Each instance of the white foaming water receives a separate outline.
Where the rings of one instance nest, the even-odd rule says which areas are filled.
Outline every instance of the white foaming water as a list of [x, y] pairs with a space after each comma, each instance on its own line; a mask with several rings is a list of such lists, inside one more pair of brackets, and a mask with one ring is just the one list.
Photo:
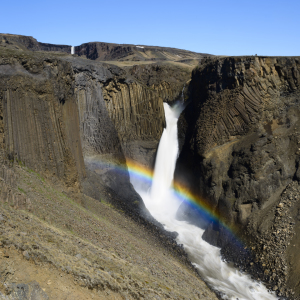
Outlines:
[[179, 116], [183, 108], [179, 105], [171, 109], [168, 104], [164, 104], [167, 126], [162, 135], [158, 149], [154, 174], [151, 192], [145, 190], [134, 180], [131, 181], [137, 191], [141, 196], [148, 210], [155, 219], [164, 225], [165, 229], [169, 231], [175, 231], [178, 233], [177, 242], [183, 245], [185, 250], [188, 254], [191, 261], [204, 279], [212, 288], [222, 293], [224, 299], [240, 300], [244, 299], [251, 300], [266, 300], [277, 299], [275, 295], [267, 291], [266, 287], [262, 284], [254, 281], [247, 275], [231, 267], [221, 260], [220, 249], [209, 244], [202, 239], [203, 230], [186, 222], [176, 220], [176, 213], [180, 205], [180, 201], [174, 195], [171, 188], [176, 162], [178, 155], [177, 122]]

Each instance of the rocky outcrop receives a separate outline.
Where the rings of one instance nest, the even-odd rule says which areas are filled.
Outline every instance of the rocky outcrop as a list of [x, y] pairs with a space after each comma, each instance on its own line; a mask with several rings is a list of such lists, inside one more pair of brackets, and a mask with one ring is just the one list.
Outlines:
[[12, 283], [7, 286], [7, 292], [6, 290], [7, 295], [5, 295], [0, 292], [0, 299], [7, 300], [28, 300], [26, 299], [35, 300], [33, 299], [49, 300], [49, 298], [47, 294], [43, 291], [39, 284], [35, 281], [34, 281], [27, 284], [22, 283], [16, 284], [17, 283]]
[[173, 61], [194, 60], [199, 60], [204, 56], [208, 56], [208, 54], [202, 54], [180, 49], [164, 47], [148, 46], [139, 46], [127, 44], [119, 44], [100, 42], [89, 42], [75, 47], [75, 53], [80, 56], [83, 56], [87, 58], [92, 60], [107, 61], [113, 61], [117, 60], [122, 61]]
[[75, 87], [75, 94], [77, 101], [78, 108], [81, 140], [85, 164], [88, 170], [87, 176], [83, 182], [83, 192], [88, 195], [100, 200], [103, 188], [108, 187], [112, 189], [124, 202], [134, 210], [138, 208], [142, 203], [141, 199], [135, 191], [130, 183], [128, 174], [126, 170], [126, 162], [124, 153], [118, 130], [115, 124], [111, 118], [104, 99], [103, 92], [103, 84], [112, 80], [116, 74], [122, 74], [122, 70], [114, 66], [110, 67], [99, 64], [88, 63], [79, 59], [71, 60], [74, 73]]
[[[2, 142], [2, 158], [21, 163], [49, 178], [56, 177], [62, 179], [71, 188], [79, 189], [86, 186], [85, 192], [91, 195], [97, 188], [86, 181], [88, 177], [93, 182], [97, 182], [112, 189], [125, 199], [131, 199], [130, 203], [140, 203], [141, 201], [129, 183], [129, 177], [126, 171], [126, 158], [134, 160], [147, 166], [153, 166], [158, 143], [165, 125], [163, 105], [164, 101], [170, 102], [181, 97], [181, 93], [185, 83], [190, 77], [190, 67], [164, 64], [143, 65], [124, 68], [91, 61], [70, 55], [52, 55], [39, 52], [35, 54], [28, 50], [40, 50], [40, 45], [34, 38], [14, 35], [2, 35], [3, 39], [12, 47], [2, 47], [3, 53], [0, 69], [2, 78], [0, 95], [2, 100], [1, 112], [3, 116], [0, 135]], [[91, 173], [86, 177], [85, 165]]]
[[[212, 209], [220, 214], [224, 222], [239, 229], [239, 236], [253, 248], [252, 259], [263, 254], [265, 259], [253, 261], [244, 260], [243, 266], [267, 282], [281, 295], [290, 294], [289, 288], [295, 288], [298, 283], [293, 285], [287, 283], [291, 269], [286, 262], [291, 259], [288, 255], [290, 245], [290, 238], [285, 238], [282, 243], [269, 242], [263, 247], [266, 237], [274, 235], [281, 239], [279, 232], [285, 231], [291, 238], [300, 233], [297, 229], [297, 218], [287, 208], [286, 218], [280, 217], [281, 201], [284, 190], [289, 191], [288, 186], [298, 181], [300, 116], [299, 102], [300, 98], [300, 59], [296, 57], [285, 58], [253, 57], [240, 57], [218, 58], [203, 60], [193, 72], [189, 90], [191, 101], [179, 120], [179, 135], [183, 141], [181, 145], [182, 149], [177, 168], [176, 176], [185, 182], [194, 191], [202, 196]], [[224, 253], [230, 253], [226, 249], [228, 242], [224, 235], [219, 234], [220, 228], [208, 225], [204, 236], [208, 241], [223, 247]], [[182, 207], [181, 217], [193, 214], [189, 209]], [[295, 226], [290, 227], [288, 222], [295, 222]], [[238, 257], [235, 252], [230, 258]], [[281, 220], [278, 226], [278, 215]]]
[[12, 49], [18, 49], [36, 51], [53, 51], [60, 52], [71, 53], [71, 46], [67, 45], [58, 45], [38, 42], [37, 40], [30, 36], [26, 36], [9, 34], [0, 34], [0, 46], [5, 47]]

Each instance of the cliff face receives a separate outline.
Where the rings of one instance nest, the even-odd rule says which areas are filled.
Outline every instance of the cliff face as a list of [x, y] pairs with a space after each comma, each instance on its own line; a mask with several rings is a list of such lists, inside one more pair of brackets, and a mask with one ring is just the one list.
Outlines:
[[80, 56], [83, 56], [87, 58], [92, 60], [105, 61], [113, 61], [117, 60], [122, 61], [175, 61], [194, 60], [198, 60], [208, 54], [202, 54], [180, 49], [164, 47], [150, 46], [139, 46], [127, 44], [119, 44], [100, 42], [89, 42], [75, 47], [75, 53]]
[[106, 193], [108, 188], [118, 195], [120, 199], [133, 209], [137, 209], [143, 203], [134, 190], [129, 181], [129, 176], [126, 170], [126, 162], [120, 136], [114, 122], [110, 117], [103, 95], [103, 84], [113, 79], [115, 75], [114, 72], [118, 72], [122, 73], [122, 70], [114, 66], [110, 67], [99, 64], [95, 64], [89, 63], [80, 59], [71, 59], [72, 68], [74, 73], [75, 87], [75, 95], [77, 102], [79, 114], [80, 133], [85, 165], [87, 169], [87, 176], [83, 182], [83, 192], [88, 195], [96, 199], [101, 200], [103, 193]]
[[[75, 80], [75, 93], [78, 105], [82, 147], [86, 166], [88, 170], [88, 176], [83, 185], [85, 193], [96, 198], [100, 195], [100, 191], [104, 186], [108, 186], [122, 198], [126, 198], [127, 203], [137, 203], [142, 202], [134, 191], [130, 183], [128, 174], [119, 170], [126, 165], [126, 158], [149, 167], [153, 167], [157, 148], [165, 123], [163, 101], [173, 101], [181, 97], [182, 88], [190, 76], [189, 69], [184, 69], [172, 66], [157, 65], [141, 66], [135, 66], [131, 68], [122, 68], [112, 65], [88, 61], [77, 57], [63, 58], [71, 63]], [[102, 186], [96, 187], [96, 182]], [[173, 75], [167, 77], [168, 73]], [[92, 186], [89, 182], [94, 182]], [[95, 192], [98, 188], [99, 193]]]
[[74, 84], [70, 64], [59, 61], [54, 58], [46, 58], [42, 56], [26, 53], [12, 56], [10, 51], [3, 51], [0, 61], [0, 76], [1, 124], [1, 160], [7, 160], [16, 161], [50, 178], [54, 176], [62, 180], [70, 187], [79, 188], [79, 182], [85, 173], [78, 125], [79, 123], [77, 108], [77, 104], [74, 98]]
[[11, 49], [18, 49], [36, 51], [53, 51], [71, 53], [71, 46], [67, 45], [58, 45], [38, 42], [37, 40], [30, 36], [15, 35], [9, 34], [0, 34], [0, 45], [1, 47], [5, 47]]
[[52, 56], [41, 52], [34, 54], [29, 51], [13, 50], [4, 46], [1, 64], [2, 133], [1, 135], [3, 158], [19, 162], [49, 178], [56, 177], [63, 180], [70, 188], [78, 191], [82, 188], [85, 193], [99, 199], [107, 187], [116, 192], [123, 201], [132, 204], [142, 202], [130, 184], [128, 173], [119, 169], [126, 168], [126, 158], [134, 160], [147, 166], [153, 166], [159, 140], [165, 125], [163, 105], [163, 101], [172, 101], [181, 96], [181, 89], [189, 78], [190, 69], [175, 66], [161, 65], [137, 66], [125, 68], [90, 61], [76, 57], [61, 55]]
[[183, 91], [187, 81], [190, 79], [190, 68], [180, 66], [164, 64], [151, 64], [149, 65], [136, 65], [129, 68], [125, 68], [126, 73], [121, 76], [116, 77], [111, 81], [103, 85], [103, 93], [107, 108], [111, 119], [114, 123], [119, 135], [125, 155], [129, 158], [145, 165], [149, 167], [153, 167], [157, 148], [165, 123], [163, 102], [171, 103], [177, 100], [183, 100]]
[[[183, 141], [181, 145], [182, 149], [178, 163], [176, 175], [187, 182], [194, 191], [201, 194], [212, 207], [222, 215], [226, 223], [240, 228], [240, 234], [248, 244], [253, 246], [252, 257], [255, 263], [251, 270], [249, 259], [243, 264], [253, 273], [259, 270], [257, 276], [271, 284], [282, 296], [292, 287], [299, 293], [296, 281], [299, 282], [299, 274], [289, 266], [297, 261], [287, 254], [294, 249], [291, 243], [292, 237], [299, 236], [297, 211], [300, 204], [295, 197], [299, 178], [300, 110], [299, 106], [300, 96], [300, 59], [296, 57], [290, 58], [250, 57], [234, 57], [236, 58], [206, 59], [193, 72], [189, 90], [191, 103], [187, 107], [179, 121], [179, 135]], [[211, 243], [222, 246], [225, 254], [228, 246], [226, 238], [216, 227], [208, 224], [204, 237]], [[195, 214], [189, 209], [182, 207], [181, 217], [185, 218]], [[238, 257], [236, 253], [230, 258]]]
[[182, 97], [182, 89], [190, 77], [190, 69], [174, 66], [154, 64], [121, 68], [116, 66], [93, 62], [88, 62], [79, 58], [67, 59], [72, 63], [76, 81], [76, 93], [78, 101], [83, 147], [85, 156], [100, 154], [108, 157], [116, 153], [119, 158], [122, 156], [131, 159], [148, 166], [153, 166], [157, 146], [165, 124], [163, 102], [171, 102]]

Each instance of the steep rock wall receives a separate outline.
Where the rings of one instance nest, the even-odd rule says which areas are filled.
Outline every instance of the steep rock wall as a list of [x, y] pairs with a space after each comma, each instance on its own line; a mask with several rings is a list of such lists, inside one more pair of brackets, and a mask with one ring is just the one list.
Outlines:
[[105, 102], [110, 118], [114, 123], [120, 139], [124, 153], [127, 158], [132, 159], [148, 166], [153, 165], [157, 146], [165, 124], [163, 105], [163, 100], [155, 90], [150, 89], [135, 82], [129, 83], [122, 83], [114, 81], [110, 81], [103, 89], [106, 102]]
[[2, 57], [0, 61], [0, 77], [1, 123], [1, 159], [18, 162], [50, 178], [56, 177], [62, 180], [70, 187], [79, 188], [81, 179], [85, 173], [78, 125], [79, 123], [77, 105], [74, 96], [72, 69], [68, 63], [38, 55], [33, 56], [29, 53], [23, 54], [16, 52], [13, 58], [10, 51], [2, 51]]
[[103, 84], [103, 93], [107, 109], [110, 117], [114, 123], [119, 135], [125, 155], [129, 158], [145, 165], [149, 167], [153, 167], [157, 148], [165, 123], [163, 102], [171, 103], [182, 98], [182, 92], [185, 85], [190, 78], [191, 70], [188, 68], [162, 64], [151, 64], [149, 65], [137, 65], [130, 68], [125, 68], [126, 73]]
[[126, 161], [119, 135], [114, 123], [111, 119], [108, 112], [103, 95], [103, 83], [112, 79], [114, 75], [114, 71], [122, 71], [115, 67], [110, 68], [99, 64], [88, 63], [79, 59], [71, 60], [75, 79], [75, 92], [79, 113], [79, 120], [82, 146], [85, 163], [87, 170], [87, 176], [83, 182], [83, 192], [88, 195], [96, 199], [101, 200], [102, 194], [107, 192], [107, 187], [117, 194], [120, 199], [127, 204], [127, 206], [134, 210], [139, 208], [139, 205], [143, 207], [141, 199], [135, 191], [130, 183], [128, 173], [126, 169]]
[[[135, 66], [131, 68], [122, 68], [112, 65], [89, 61], [76, 57], [63, 58], [72, 64], [75, 80], [75, 93], [78, 105], [81, 139], [85, 163], [90, 172], [84, 185], [86, 194], [95, 197], [95, 184], [91, 187], [88, 181], [98, 182], [109, 187], [121, 197], [131, 199], [131, 203], [139, 203], [141, 199], [137, 200], [130, 184], [127, 172], [119, 171], [126, 165], [126, 161], [131, 160], [149, 167], [153, 167], [157, 148], [165, 123], [163, 101], [174, 101], [182, 96], [182, 88], [190, 76], [189, 69], [176, 68], [167, 66]], [[170, 77], [165, 76], [170, 71], [174, 71]]]
[[85, 156], [90, 156], [97, 153], [108, 157], [114, 153], [120, 153], [127, 158], [136, 161], [149, 167], [153, 166], [157, 147], [165, 124], [163, 102], [172, 102], [182, 97], [182, 91], [185, 84], [190, 78], [190, 69], [171, 66], [154, 64], [124, 68], [96, 62], [92, 62], [79, 58], [65, 58], [72, 64], [76, 80], [76, 93], [78, 101], [83, 147]]
[[[293, 212], [300, 204], [296, 201], [291, 201], [291, 209], [282, 209], [287, 203], [283, 191], [294, 190], [289, 185], [298, 181], [300, 114], [299, 102], [300, 98], [299, 88], [300, 84], [300, 58], [250, 57], [233, 57], [235, 58], [206, 59], [193, 72], [189, 90], [191, 103], [187, 107], [179, 121], [179, 135], [183, 141], [181, 145], [182, 149], [177, 167], [176, 176], [187, 183], [194, 192], [200, 194], [213, 210], [221, 214], [223, 221], [240, 229], [240, 234], [248, 244], [253, 246], [252, 256], [242, 263], [244, 267], [267, 282], [281, 295], [290, 294], [289, 288], [299, 289], [288, 283], [290, 274], [289, 263], [293, 263], [286, 249], [291, 247], [290, 242], [292, 237], [300, 234], [296, 228], [298, 220]], [[226, 251], [228, 240], [221, 228], [207, 224], [207, 228], [204, 237], [210, 242], [224, 248], [224, 253], [230, 256], [230, 251]], [[181, 218], [197, 217], [197, 213], [182, 206]], [[240, 258], [238, 254], [231, 249], [231, 259]], [[272, 240], [274, 229], [280, 237]], [[277, 220], [278, 213], [283, 216]], [[281, 230], [285, 232], [284, 236], [280, 234]], [[294, 199], [294, 191], [290, 197]]]

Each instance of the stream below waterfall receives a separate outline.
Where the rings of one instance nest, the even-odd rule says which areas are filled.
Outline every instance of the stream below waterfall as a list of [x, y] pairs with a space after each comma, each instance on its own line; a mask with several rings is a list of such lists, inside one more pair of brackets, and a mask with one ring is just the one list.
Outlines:
[[131, 177], [131, 181], [135, 189], [139, 193], [152, 216], [163, 225], [166, 230], [178, 233], [177, 240], [178, 244], [182, 244], [191, 261], [207, 284], [220, 293], [224, 299], [270, 300], [278, 298], [274, 294], [269, 292], [264, 285], [251, 279], [250, 276], [231, 267], [221, 259], [220, 249], [209, 244], [202, 239], [204, 230], [189, 223], [184, 221], [180, 221], [176, 219], [176, 213], [182, 201], [174, 193], [172, 187], [173, 178], [178, 152], [177, 123], [178, 118], [183, 108], [179, 104], [171, 108], [168, 104], [164, 104], [166, 121], [167, 125], [162, 135], [159, 145], [157, 155], [152, 185], [150, 189], [135, 179]]

